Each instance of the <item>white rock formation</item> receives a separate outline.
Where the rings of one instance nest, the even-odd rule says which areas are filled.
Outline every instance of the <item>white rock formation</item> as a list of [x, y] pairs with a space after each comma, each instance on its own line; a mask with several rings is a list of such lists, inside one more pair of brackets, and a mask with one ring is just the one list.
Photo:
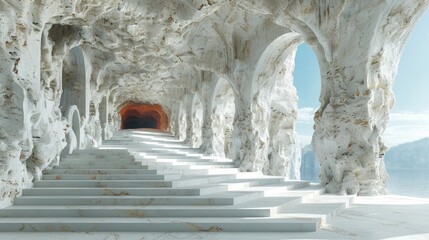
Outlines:
[[[313, 47], [319, 61], [322, 80], [321, 105], [315, 116], [315, 132], [313, 146], [321, 165], [321, 180], [329, 191], [367, 195], [384, 194], [387, 175], [382, 161], [386, 149], [382, 137], [394, 99], [391, 90], [403, 46], [416, 21], [428, 5], [428, 0], [293, 1], [273, 0], [168, 0], [152, 1], [130, 0], [66, 0], [62, 1], [46, 0], [0, 0], [0, 150], [0, 207], [8, 205], [23, 187], [31, 186], [31, 180], [40, 178], [42, 170], [57, 161], [66, 145], [68, 153], [75, 148], [93, 147], [112, 136], [112, 132], [121, 127], [120, 110], [127, 102], [160, 104], [168, 116], [172, 131], [195, 147], [200, 146], [209, 153], [231, 156], [243, 171], [260, 171], [299, 179], [299, 146], [294, 129], [296, 118], [296, 95], [292, 82], [295, 48], [304, 41]], [[69, 118], [63, 110], [75, 105], [81, 119]], [[228, 84], [217, 85], [221, 80]]]
[[201, 146], [202, 139], [202, 131], [203, 111], [203, 106], [200, 98], [197, 93], [192, 93], [194, 94], [188, 95], [187, 104], [188, 108], [187, 119], [187, 129], [185, 143], [193, 147], [197, 148]]

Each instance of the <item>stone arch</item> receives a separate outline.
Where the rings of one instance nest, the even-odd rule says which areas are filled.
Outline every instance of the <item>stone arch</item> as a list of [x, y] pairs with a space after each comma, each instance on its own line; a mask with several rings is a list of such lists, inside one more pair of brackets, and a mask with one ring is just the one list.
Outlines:
[[[250, 158], [245, 158], [241, 165], [241, 170], [262, 171], [267, 174], [278, 175], [283, 175], [287, 177], [299, 178], [299, 169], [300, 153], [299, 142], [294, 128], [297, 115], [297, 96], [295, 87], [293, 85], [293, 78], [292, 73], [294, 69], [294, 59], [297, 46], [303, 42], [302, 37], [297, 33], [287, 33], [277, 38], [269, 44], [262, 54], [256, 66], [251, 88], [250, 100], [252, 134], [254, 135], [254, 144], [251, 144], [251, 152], [255, 154]], [[296, 164], [298, 171], [291, 174], [291, 166]]]
[[81, 115], [88, 116], [89, 109], [88, 102], [89, 94], [86, 92], [89, 90], [89, 86], [86, 80], [86, 72], [85, 61], [82, 49], [80, 46], [72, 48], [64, 58], [62, 66], [62, 82], [61, 80], [62, 91], [60, 103], [61, 108], [73, 105], [75, 104]]
[[67, 145], [62, 152], [62, 156], [71, 154], [75, 149], [80, 149], [81, 147], [82, 140], [81, 133], [81, 129], [80, 114], [78, 109], [77, 106], [73, 105], [71, 106], [65, 107], [62, 109], [62, 113], [63, 117], [65, 117], [68, 123], [71, 124], [70, 129], [67, 131], [66, 136]]
[[213, 134], [213, 153], [218, 156], [225, 157], [225, 155], [229, 155], [231, 144], [231, 134], [233, 130], [233, 123], [235, 112], [234, 96], [234, 92], [231, 85], [227, 80], [223, 78], [219, 78], [217, 81], [213, 91], [213, 94], [210, 100], [210, 109], [212, 122]]

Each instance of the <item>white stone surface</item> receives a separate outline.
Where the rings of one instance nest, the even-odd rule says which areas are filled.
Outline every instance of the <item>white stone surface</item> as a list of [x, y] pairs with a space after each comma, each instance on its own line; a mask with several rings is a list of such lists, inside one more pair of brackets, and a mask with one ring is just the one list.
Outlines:
[[[234, 1], [218, 0], [167, 0], [159, 1], [117, 0], [95, 1], [63, 0], [20, 1], [0, 0], [0, 106], [0, 207], [7, 206], [22, 188], [30, 186], [33, 179], [40, 178], [41, 171], [59, 158], [66, 142], [73, 144], [73, 138], [61, 112], [63, 107], [78, 106], [81, 130], [72, 130], [79, 139], [78, 149], [97, 146], [120, 127], [119, 109], [128, 101], [161, 105], [169, 117], [172, 132], [182, 139], [191, 133], [195, 135], [189, 143], [215, 155], [227, 155], [233, 158], [242, 171], [256, 171], [296, 178], [299, 165], [299, 144], [294, 128], [296, 117], [296, 93], [292, 86], [293, 58], [296, 47], [304, 40], [316, 53], [321, 69], [322, 86], [320, 99], [321, 105], [315, 116], [315, 133], [312, 144], [321, 165], [321, 180], [330, 192], [339, 192], [343, 194], [377, 195], [386, 193], [385, 184], [387, 177], [382, 158], [387, 149], [382, 138], [394, 100], [392, 86], [403, 47], [416, 21], [428, 5], [428, 0], [403, 1], [399, 0], [326, 1], [238, 0]], [[231, 90], [218, 92], [216, 88], [219, 78], [228, 82]], [[189, 93], [198, 94], [202, 106], [193, 108], [197, 103], [185, 99]], [[234, 107], [235, 116], [231, 127], [231, 114]], [[235, 105], [230, 104], [232, 91]], [[187, 117], [190, 108], [192, 117]], [[284, 83], [275, 88], [283, 79]]]
[[[311, 233], [248, 233], [244, 232], [238, 233], [206, 232], [178, 233], [180, 232], [134, 233], [104, 232], [70, 233], [61, 233], [61, 239], [110, 239], [114, 240], [119, 239], [128, 239], [132, 240], [137, 239], [209, 239], [218, 240], [251, 239], [257, 240], [262, 239], [278, 240], [283, 239], [385, 239], [394, 240], [407, 240], [411, 239], [422, 240], [428, 239], [429, 233], [427, 226], [428, 219], [429, 203], [427, 199], [412, 198], [401, 196], [390, 195], [369, 198], [365, 197], [357, 197], [351, 206], [334, 217], [329, 225], [322, 226], [321, 230]], [[32, 239], [58, 239], [58, 233], [0, 233], [0, 237], [7, 239], [20, 240], [31, 238]]]

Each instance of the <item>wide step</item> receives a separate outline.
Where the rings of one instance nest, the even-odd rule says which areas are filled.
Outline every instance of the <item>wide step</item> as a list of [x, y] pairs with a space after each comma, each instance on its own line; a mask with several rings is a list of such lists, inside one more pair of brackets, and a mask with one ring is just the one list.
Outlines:
[[147, 218], [143, 217], [141, 218], [43, 218], [14, 218], [0, 219], [0, 231], [33, 232], [117, 232], [178, 232], [307, 232], [316, 231], [320, 225], [320, 219], [300, 219], [284, 217], [285, 218], [179, 218]]
[[349, 205], [350, 198], [325, 195], [323, 188], [305, 181], [286, 180], [282, 177], [265, 176], [259, 173], [241, 173], [232, 160], [204, 155], [200, 149], [188, 147], [174, 137], [166, 133], [154, 131], [126, 130], [115, 133], [112, 140], [103, 141], [103, 145], [97, 148], [77, 150], [71, 155], [61, 159], [59, 166], [45, 171], [41, 181], [35, 181], [32, 188], [24, 189], [21, 196], [16, 198], [13, 206], [0, 210], [0, 231], [43, 232], [73, 231], [78, 232], [142, 232], [146, 231], [157, 232], [227, 231], [234, 232], [298, 232], [315, 231], [323, 224], [327, 222], [339, 211]]

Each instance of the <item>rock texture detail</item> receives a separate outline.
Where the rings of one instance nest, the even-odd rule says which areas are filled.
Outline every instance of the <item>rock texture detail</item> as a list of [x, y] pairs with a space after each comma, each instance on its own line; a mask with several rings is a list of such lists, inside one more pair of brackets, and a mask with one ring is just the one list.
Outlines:
[[0, 208], [9, 204], [22, 188], [30, 186], [33, 180], [41, 178], [42, 170], [59, 162], [62, 155], [71, 153], [73, 150], [98, 146], [103, 139], [108, 139], [121, 125], [120, 108], [129, 102], [160, 105], [168, 119], [168, 125], [163, 127], [194, 147], [201, 147], [206, 153], [233, 158], [242, 171], [257, 171], [299, 179], [300, 151], [294, 127], [297, 111], [297, 95], [292, 83], [295, 50], [304, 41], [312, 47], [319, 60], [322, 80], [320, 107], [315, 116], [315, 132], [312, 145], [321, 166], [321, 180], [330, 192], [349, 194], [374, 195], [386, 193], [385, 184], [387, 177], [382, 158], [387, 149], [382, 138], [394, 100], [392, 87], [403, 46], [416, 21], [428, 5], [428, 0], [403, 1], [399, 0], [326, 1], [200, 0], [164, 0], [160, 1], [114, 0], [96, 1], [63, 0], [18, 1], [0, 0], [0, 181]]

